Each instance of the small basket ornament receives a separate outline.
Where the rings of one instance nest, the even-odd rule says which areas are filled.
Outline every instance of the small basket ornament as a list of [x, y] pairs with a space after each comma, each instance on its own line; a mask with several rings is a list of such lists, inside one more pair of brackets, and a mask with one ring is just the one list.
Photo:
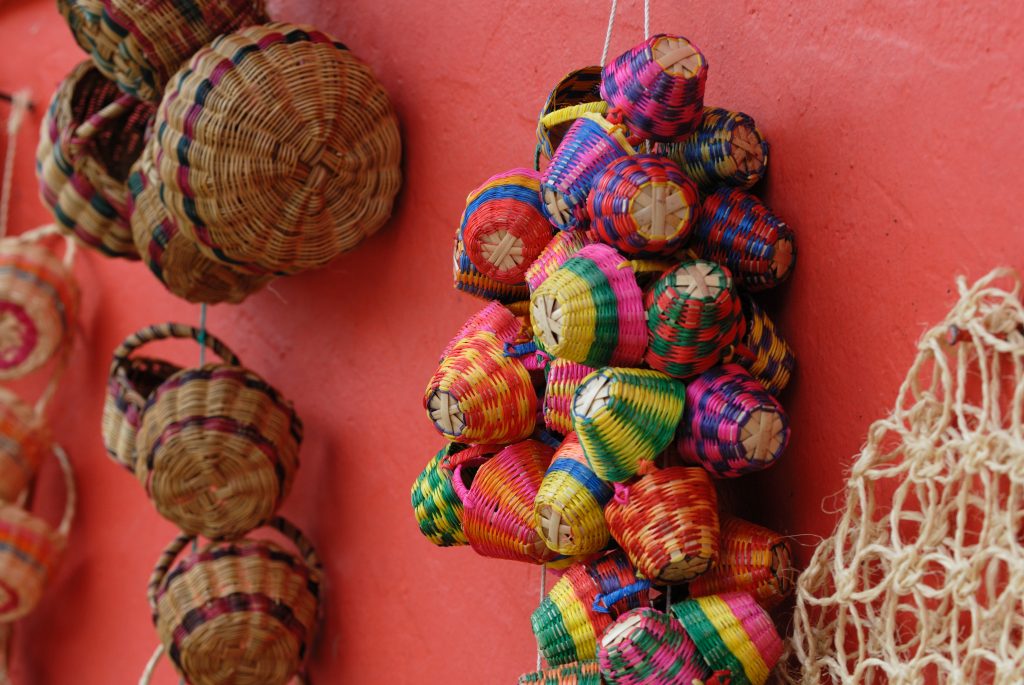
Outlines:
[[605, 682], [611, 685], [651, 685], [704, 683], [712, 674], [697, 651], [696, 646], [674, 617], [650, 607], [642, 607], [622, 614], [603, 636], [599, 656], [600, 669]]
[[542, 157], [550, 160], [573, 122], [586, 113], [604, 114], [609, 106], [600, 98], [601, 66], [589, 66], [572, 71], [563, 78], [550, 93], [540, 113], [537, 129], [537, 144], [535, 158], [535, 164], [538, 169]]
[[749, 371], [753, 377], [762, 383], [767, 391], [777, 397], [788, 384], [796, 364], [796, 357], [774, 323], [749, 295], [742, 295], [741, 299], [746, 328], [736, 348], [735, 361]]
[[542, 283], [584, 247], [596, 242], [589, 232], [581, 231], [561, 231], [555, 234], [528, 269], [526, 273], [526, 279], [531, 292], [535, 291]]
[[655, 147], [656, 152], [667, 156], [677, 162], [703, 193], [710, 193], [720, 186], [727, 185], [746, 190], [756, 184], [766, 173], [769, 147], [752, 118], [743, 113], [708, 107], [704, 111], [700, 127], [686, 141], [660, 144]]
[[475, 476], [475, 469], [500, 448], [496, 446], [478, 445], [469, 446], [458, 443], [448, 443], [430, 461], [414, 482], [411, 493], [411, 502], [421, 533], [434, 544], [442, 547], [469, 544], [462, 527], [463, 505], [453, 483], [454, 470], [458, 467], [462, 467], [460, 474], [467, 481]]
[[444, 361], [452, 352], [459, 342], [471, 334], [482, 331], [493, 333], [501, 342], [511, 344], [532, 337], [532, 331], [528, 322], [500, 302], [492, 301], [470, 317], [460, 328], [455, 335], [448, 343], [440, 356], [439, 363]]
[[524, 674], [518, 679], [518, 685], [602, 685], [601, 673], [597, 661], [583, 661], [556, 666], [535, 672]]
[[12, 503], [16, 501], [32, 478], [51, 442], [50, 432], [40, 415], [24, 402], [14, 393], [4, 388], [0, 388], [0, 502]]
[[572, 432], [572, 406], [576, 391], [586, 377], [593, 373], [593, 368], [567, 359], [556, 358], [551, 361], [548, 371], [543, 404], [544, 425], [550, 430], [561, 435], [567, 435]]

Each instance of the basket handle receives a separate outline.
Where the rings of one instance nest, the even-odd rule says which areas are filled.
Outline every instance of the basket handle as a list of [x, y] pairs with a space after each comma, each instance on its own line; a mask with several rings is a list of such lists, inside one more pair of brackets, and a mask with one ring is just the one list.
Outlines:
[[87, 143], [105, 126], [112, 120], [129, 110], [129, 108], [139, 102], [138, 98], [128, 94], [123, 94], [93, 114], [79, 125], [74, 131], [68, 143], [68, 156], [73, 159], [77, 156], [81, 148]]
[[586, 113], [605, 114], [609, 108], [609, 103], [605, 101], [596, 101], [594, 102], [588, 102], [557, 109], [545, 115], [541, 118], [540, 123], [545, 129], [550, 129], [556, 126], [573, 121], [581, 117]]
[[67, 538], [74, 520], [77, 507], [77, 487], [73, 469], [66, 451], [58, 444], [53, 442], [51, 449], [59, 464], [63, 474], [66, 495], [64, 513], [56, 531], [61, 537]]
[[[148, 662], [142, 675], [139, 681], [139, 685], [150, 685], [160, 659], [164, 656], [166, 650], [162, 643], [156, 649]], [[311, 685], [312, 681], [309, 677], [300, 671], [295, 677], [296, 682], [300, 685]]]
[[124, 340], [114, 352], [111, 374], [121, 365], [125, 363], [132, 353], [146, 344], [155, 341], [169, 339], [192, 339], [211, 350], [229, 365], [241, 366], [241, 362], [231, 349], [217, 337], [203, 330], [180, 323], [167, 322], [153, 325], [137, 331]]

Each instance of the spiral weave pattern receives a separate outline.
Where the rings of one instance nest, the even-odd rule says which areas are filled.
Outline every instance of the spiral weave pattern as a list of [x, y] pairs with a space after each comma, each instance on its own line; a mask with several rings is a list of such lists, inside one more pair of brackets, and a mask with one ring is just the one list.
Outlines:
[[680, 142], [658, 144], [655, 149], [657, 153], [665, 155], [677, 162], [703, 193], [713, 192], [718, 186], [727, 185], [747, 190], [755, 184], [766, 174], [769, 147], [752, 118], [743, 113], [718, 108], [706, 107], [700, 126], [690, 137]]
[[455, 289], [485, 300], [496, 300], [505, 304], [521, 301], [529, 299], [530, 293], [528, 286], [524, 283], [509, 284], [497, 281], [483, 273], [474, 265], [469, 256], [460, 229], [456, 236], [453, 248], [453, 284]]
[[748, 370], [771, 394], [778, 396], [788, 384], [796, 364], [796, 357], [774, 323], [749, 295], [742, 295], [741, 299], [746, 327], [745, 333], [737, 345], [735, 358], [736, 362]]
[[463, 504], [456, 491], [452, 481], [455, 468], [463, 465], [462, 476], [467, 479], [471, 474], [466, 472], [482, 463], [499, 448], [485, 445], [469, 446], [458, 443], [448, 443], [429, 462], [413, 484], [411, 492], [411, 502], [421, 533], [434, 544], [442, 547], [469, 544], [462, 528]]
[[652, 608], [643, 607], [625, 613], [608, 629], [603, 638], [599, 655], [599, 663], [604, 680], [610, 685], [664, 685], [670, 683], [690, 684], [704, 681], [712, 675], [697, 651], [696, 646], [674, 617]]

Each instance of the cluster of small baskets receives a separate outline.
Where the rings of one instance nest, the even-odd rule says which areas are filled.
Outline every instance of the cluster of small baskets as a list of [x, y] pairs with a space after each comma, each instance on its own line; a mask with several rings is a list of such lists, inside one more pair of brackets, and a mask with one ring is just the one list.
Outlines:
[[319, 267], [379, 229], [386, 221], [401, 182], [399, 130], [389, 98], [368, 67], [338, 41], [309, 27], [268, 21], [262, 0], [198, 0], [186, 3], [146, 0], [57, 0], [78, 44], [92, 57], [73, 69], [56, 91], [43, 122], [36, 160], [43, 202], [51, 208], [60, 227], [83, 244], [110, 256], [142, 260], [171, 292], [194, 303], [239, 302], [275, 277]]
[[538, 126], [537, 170], [517, 169], [494, 176], [469, 194], [454, 245], [455, 288], [490, 301], [463, 326], [444, 350], [423, 399], [435, 429], [448, 441], [413, 483], [412, 504], [422, 533], [438, 546], [467, 544], [484, 556], [545, 565], [563, 574], [532, 616], [532, 626], [547, 669], [522, 676], [521, 683], [765, 683], [782, 650], [781, 641], [768, 611], [779, 605], [792, 588], [791, 550], [783, 536], [720, 510], [715, 481], [767, 469], [782, 455], [789, 438], [788, 419], [777, 398], [794, 370], [793, 353], [752, 295], [787, 279], [795, 259], [793, 232], [748, 190], [765, 175], [768, 146], [749, 115], [703, 106], [707, 60], [685, 37], [664, 34], [652, 37], [608, 64], [573, 71], [550, 93]]

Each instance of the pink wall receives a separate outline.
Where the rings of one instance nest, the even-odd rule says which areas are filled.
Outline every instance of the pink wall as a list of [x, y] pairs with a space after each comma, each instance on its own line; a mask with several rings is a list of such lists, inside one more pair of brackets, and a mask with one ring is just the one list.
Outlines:
[[[536, 112], [551, 85], [568, 69], [598, 61], [607, 9], [604, 2], [354, 0], [332, 3], [280, 0], [271, 4], [277, 18], [310, 23], [335, 34], [370, 64], [390, 91], [402, 119], [408, 179], [393, 223], [359, 250], [321, 271], [286, 280], [238, 307], [212, 308], [209, 324], [241, 353], [243, 359], [294, 399], [307, 425], [302, 469], [286, 512], [317, 541], [329, 578], [326, 630], [314, 659], [317, 683], [510, 683], [535, 660], [528, 616], [537, 601], [537, 569], [479, 558], [467, 549], [437, 550], [419, 536], [407, 502], [410, 483], [441, 442], [423, 416], [419, 398], [443, 343], [478, 303], [449, 289], [450, 241], [467, 191], [494, 172], [531, 163]], [[791, 450], [773, 472], [747, 478], [739, 490], [740, 507], [788, 532], [826, 534], [831, 526], [821, 501], [842, 488], [842, 473], [872, 420], [890, 405], [922, 328], [946, 311], [955, 274], [980, 275], [999, 263], [1024, 267], [1024, 231], [1018, 221], [1024, 124], [1024, 4], [839, 0], [799, 12], [792, 3], [727, 0], [709, 3], [654, 1], [652, 28], [683, 33], [702, 46], [711, 64], [706, 101], [752, 113], [773, 145], [766, 198], [797, 231], [800, 257], [795, 277], [777, 296], [779, 320], [801, 358], [799, 372], [785, 399], [794, 428]], [[129, 331], [161, 319], [197, 320], [198, 310], [166, 295], [142, 266], [88, 255], [76, 267], [85, 295], [84, 331], [54, 413], [55, 431], [72, 453], [82, 487], [80, 514], [63, 570], [36, 614], [18, 626], [15, 682], [42, 685], [134, 683], [156, 642], [144, 596], [149, 569], [173, 530], [154, 513], [135, 481], [105, 458], [98, 433], [109, 353]], [[0, 6], [0, 90], [31, 86], [40, 106], [19, 139], [12, 228], [16, 233], [48, 220], [36, 197], [32, 156], [41, 109], [60, 77], [82, 57], [49, 0], [8, 0]], [[612, 53], [641, 39], [639, 0], [623, 0]], [[43, 487], [55, 492], [57, 480], [48, 472]], [[177, 682], [165, 667], [156, 683]]]

